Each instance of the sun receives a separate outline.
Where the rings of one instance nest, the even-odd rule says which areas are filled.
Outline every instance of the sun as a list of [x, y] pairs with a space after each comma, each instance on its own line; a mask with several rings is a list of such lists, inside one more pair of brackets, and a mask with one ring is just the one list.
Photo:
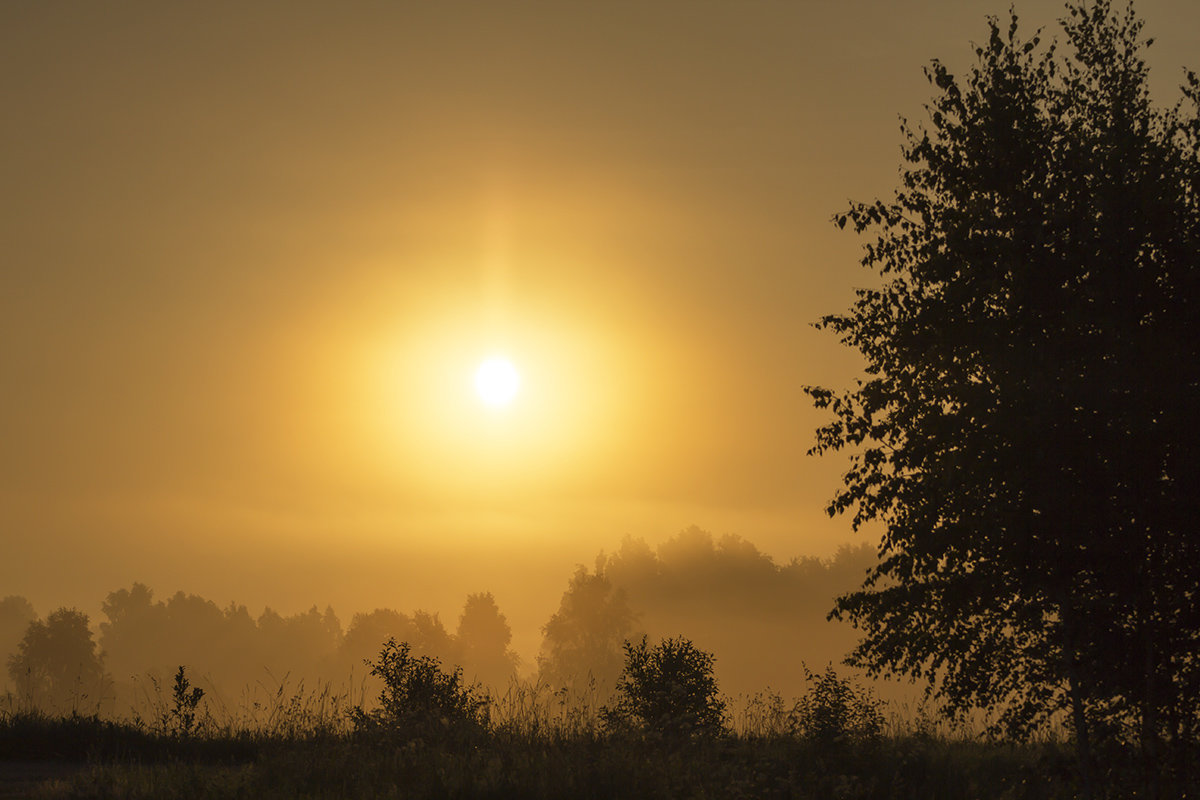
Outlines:
[[482, 362], [475, 372], [474, 383], [477, 394], [485, 405], [495, 408], [507, 407], [516, 396], [520, 385], [520, 376], [512, 362], [505, 358], [493, 357]]

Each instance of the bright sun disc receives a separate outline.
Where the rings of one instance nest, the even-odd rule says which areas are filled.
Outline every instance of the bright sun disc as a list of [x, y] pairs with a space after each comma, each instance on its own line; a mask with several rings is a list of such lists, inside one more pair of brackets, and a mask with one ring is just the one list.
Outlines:
[[493, 407], [501, 407], [509, 404], [515, 396], [519, 387], [520, 379], [516, 369], [509, 360], [501, 358], [490, 358], [481, 364], [475, 374], [475, 388], [481, 400], [487, 405]]

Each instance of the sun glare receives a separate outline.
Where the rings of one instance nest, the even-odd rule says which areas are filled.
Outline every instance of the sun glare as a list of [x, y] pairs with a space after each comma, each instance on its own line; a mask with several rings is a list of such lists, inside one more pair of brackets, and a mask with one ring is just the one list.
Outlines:
[[480, 364], [475, 374], [474, 382], [477, 393], [484, 404], [490, 407], [497, 408], [509, 405], [516, 396], [520, 383], [520, 376], [511, 361], [503, 358], [489, 358]]

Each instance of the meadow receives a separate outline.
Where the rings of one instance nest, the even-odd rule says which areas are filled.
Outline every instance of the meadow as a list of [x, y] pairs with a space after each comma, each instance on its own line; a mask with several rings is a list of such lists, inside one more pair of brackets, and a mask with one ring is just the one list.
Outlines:
[[[281, 684], [236, 709], [208, 703], [180, 672], [173, 687], [156, 686], [143, 707], [120, 719], [78, 713], [58, 717], [19, 707], [11, 697], [0, 718], [0, 797], [61, 798], [696, 798], [916, 798], [972, 799], [1069, 798], [1077, 796], [1073, 750], [1058, 737], [1020, 744], [990, 739], [966, 727], [952, 727], [923, 708], [896, 709], [874, 700], [847, 681], [815, 678], [807, 696], [788, 700], [768, 690], [748, 697], [723, 698], [719, 731], [664, 730], [660, 725], [615, 725], [611, 712], [594, 694], [577, 694], [515, 679], [503, 696], [472, 695], [483, 702], [475, 714], [435, 713], [398, 720], [380, 712], [385, 697], [366, 710], [345, 692]], [[1119, 796], [1119, 778], [1112, 772], [1113, 796]], [[471, 689], [457, 684], [449, 690], [462, 696]]]

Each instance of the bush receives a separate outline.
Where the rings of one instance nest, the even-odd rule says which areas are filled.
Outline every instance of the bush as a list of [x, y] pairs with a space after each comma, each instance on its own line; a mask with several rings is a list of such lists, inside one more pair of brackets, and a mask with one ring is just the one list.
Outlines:
[[633, 725], [668, 736], [717, 733], [722, 732], [725, 704], [717, 695], [717, 684], [713, 674], [713, 655], [696, 648], [686, 637], [668, 638], [651, 649], [644, 635], [639, 643], [624, 642], [625, 664], [617, 685], [615, 707], [603, 709], [604, 720], [610, 729]]
[[359, 706], [352, 710], [351, 719], [358, 731], [383, 733], [408, 739], [432, 738], [481, 732], [487, 728], [489, 699], [474, 686], [465, 686], [461, 666], [446, 673], [438, 659], [430, 656], [413, 657], [408, 642], [398, 643], [390, 637], [381, 650], [378, 662], [366, 661], [372, 675], [380, 677], [385, 682], [379, 697], [379, 707], [368, 712]]
[[180, 665], [175, 675], [172, 694], [173, 704], [169, 712], [161, 720], [164, 729], [170, 729], [176, 736], [187, 738], [195, 731], [197, 710], [205, 693], [201, 688], [192, 686], [186, 675], [185, 667]]
[[810, 688], [796, 704], [793, 712], [795, 731], [802, 737], [822, 742], [861, 741], [878, 738], [882, 734], [883, 726], [882, 703], [868, 690], [852, 683], [849, 679], [840, 677], [830, 665], [822, 675], [813, 674], [805, 665], [804, 669]]

